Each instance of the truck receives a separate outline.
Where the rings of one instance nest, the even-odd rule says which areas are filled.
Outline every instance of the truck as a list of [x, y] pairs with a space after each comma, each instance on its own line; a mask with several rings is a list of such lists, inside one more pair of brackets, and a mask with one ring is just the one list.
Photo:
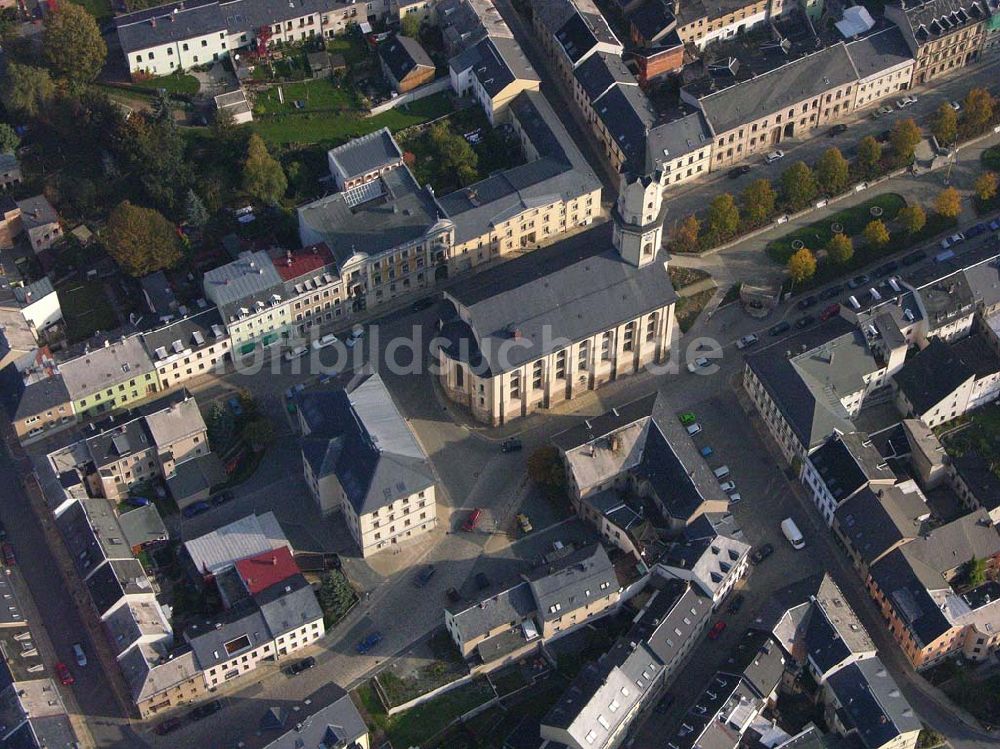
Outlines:
[[794, 549], [799, 550], [805, 547], [805, 544], [803, 536], [792, 518], [787, 518], [782, 521], [780, 526], [782, 532]]

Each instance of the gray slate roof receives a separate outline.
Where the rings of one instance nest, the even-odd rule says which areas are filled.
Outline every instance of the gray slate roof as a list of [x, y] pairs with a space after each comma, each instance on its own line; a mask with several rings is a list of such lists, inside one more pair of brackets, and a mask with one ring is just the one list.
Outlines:
[[538, 81], [539, 77], [530, 64], [520, 47], [514, 39], [505, 37], [485, 37], [461, 54], [450, 61], [451, 68], [458, 73], [471, 67], [480, 84], [491, 97], [495, 96], [516, 80]]
[[921, 3], [907, 3], [900, 12], [893, 12], [893, 21], [902, 16], [898, 23], [903, 24], [912, 35], [918, 45], [929, 43], [955, 33], [958, 29], [976, 24], [991, 14], [987, 0], [974, 0], [970, 3], [963, 0], [927, 0]]
[[[610, 243], [611, 224], [606, 223], [475, 276], [461, 286], [444, 292], [469, 311], [468, 324], [455, 320], [448, 321], [442, 328], [442, 336], [449, 339], [448, 355], [458, 356], [461, 339], [470, 340], [473, 363], [494, 374], [510, 370], [552, 351], [551, 338], [576, 341], [673, 302], [676, 297], [663, 261], [657, 260], [640, 269], [624, 262]], [[550, 325], [550, 343], [546, 347], [542, 331]], [[520, 334], [519, 345], [512, 347], [514, 330]]]
[[417, 40], [401, 35], [396, 35], [379, 46], [378, 53], [396, 81], [402, 81], [415, 69], [420, 67], [433, 68], [433, 61]]
[[893, 375], [896, 383], [915, 409], [918, 416], [922, 416], [947, 398], [966, 382], [975, 376], [975, 372], [958, 357], [953, 348], [938, 337], [934, 337], [924, 349], [907, 359], [902, 368]]
[[459, 611], [451, 611], [454, 623], [464, 643], [483, 636], [493, 629], [506, 623], [523, 621], [535, 614], [536, 606], [529, 582], [523, 582]]
[[605, 597], [620, 588], [611, 562], [601, 543], [596, 543], [576, 551], [560, 560], [543, 574], [530, 581], [530, 586], [538, 607], [539, 617], [545, 621], [558, 619], [566, 613], [584, 606], [587, 602]]
[[890, 481], [895, 478], [893, 473], [866, 434], [856, 432], [836, 433], [811, 455], [809, 459], [834, 499], [838, 504], [872, 481]]
[[851, 664], [831, 675], [828, 680], [829, 687], [835, 694], [842, 707], [840, 713], [857, 729], [858, 735], [866, 749], [877, 749], [901, 734], [919, 731], [922, 727], [921, 722], [880, 659], [873, 657]]
[[[272, 638], [266, 621], [260, 609], [248, 604], [231, 609], [215, 619], [192, 625], [184, 632], [184, 637], [194, 651], [196, 662], [201, 670], [206, 670], [258, 647]], [[225, 644], [239, 640], [242, 636], [246, 637], [245, 646], [227, 653]]]
[[187, 0], [181, 2], [171, 3], [118, 16], [115, 23], [122, 49], [125, 53], [173, 43], [193, 37], [206, 35], [213, 32], [225, 32], [226, 24], [217, 0]]
[[929, 512], [919, 492], [904, 492], [895, 487], [884, 487], [875, 492], [866, 488], [842, 504], [835, 513], [841, 532], [848, 538], [851, 545], [866, 564], [870, 565], [895, 545], [917, 537], [921, 527], [921, 520]]
[[2, 380], [8, 384], [7, 396], [4, 400], [11, 420], [15, 421], [41, 413], [70, 401], [70, 397], [63, 377], [58, 374], [34, 379], [26, 385], [16, 370], [14, 364], [10, 364]]
[[374, 373], [349, 393], [343, 390], [306, 393], [299, 398], [300, 411], [308, 426], [308, 435], [303, 440], [303, 453], [317, 476], [335, 475], [358, 515], [371, 513], [397, 500], [433, 486], [435, 479], [426, 455], [398, 410], [380, 377]]
[[398, 162], [402, 159], [402, 153], [387, 127], [372, 133], [355, 138], [329, 151], [328, 156], [330, 164], [336, 167], [342, 179], [347, 180], [376, 170], [387, 164]]
[[226, 340], [227, 336], [219, 309], [213, 306], [205, 310], [165, 325], [161, 325], [142, 334], [143, 341], [155, 365], [177, 354], [175, 342], [180, 341], [182, 351], [195, 351], [217, 345]]
[[260, 609], [273, 639], [323, 618], [323, 613], [311, 586], [300, 573], [267, 588], [254, 596], [254, 601]]
[[616, 84], [592, 104], [593, 108], [624, 156], [624, 163], [627, 168], [634, 171], [644, 171], [646, 144], [646, 138], [656, 119], [648, 100], [639, 87], [630, 85]]
[[911, 51], [898, 27], [893, 26], [846, 44], [848, 53], [861, 79], [874, 76], [913, 59]]
[[81, 399], [113, 385], [135, 378], [140, 389], [146, 389], [143, 375], [154, 371], [154, 366], [142, 343], [141, 337], [136, 335], [119, 340], [108, 342], [108, 346], [96, 348], [87, 353], [59, 363], [59, 369], [64, 379], [68, 392], [73, 400]]
[[766, 73], [702, 97], [698, 102], [716, 136], [741, 125], [770, 115], [807, 99], [817, 96], [834, 87], [849, 83], [857, 79], [857, 73], [843, 43], [838, 43], [821, 51], [805, 56]]
[[675, 120], [655, 127], [648, 133], [647, 144], [648, 157], [647, 168], [652, 169], [655, 165], [664, 163], [711, 145], [711, 132], [702, 112], [698, 111]]
[[151, 504], [126, 511], [119, 516], [118, 520], [126, 540], [131, 547], [168, 539], [167, 530], [155, 506]]
[[597, 51], [574, 69], [574, 76], [584, 90], [588, 99], [592, 102], [601, 96], [615, 83], [638, 85], [636, 78], [627, 67], [620, 55], [603, 51]]
[[208, 271], [204, 275], [203, 283], [206, 295], [216, 301], [225, 319], [238, 312], [238, 307], [244, 307], [253, 312], [258, 301], [266, 306], [272, 304], [274, 294], [281, 296], [284, 290], [283, 280], [275, 268], [269, 254], [264, 250], [253, 252], [243, 252], [238, 259]]
[[267, 744], [263, 749], [298, 749], [318, 747], [328, 747], [332, 749], [339, 747], [350, 747], [352, 743], [367, 735], [367, 727], [362, 717], [348, 694], [337, 687], [340, 696], [314, 713], [303, 718], [301, 713], [297, 714], [295, 727]]
[[992, 470], [990, 463], [975, 451], [969, 451], [962, 456], [952, 456], [952, 464], [957, 474], [964, 482], [980, 505], [989, 512], [1000, 506], [1000, 475]]

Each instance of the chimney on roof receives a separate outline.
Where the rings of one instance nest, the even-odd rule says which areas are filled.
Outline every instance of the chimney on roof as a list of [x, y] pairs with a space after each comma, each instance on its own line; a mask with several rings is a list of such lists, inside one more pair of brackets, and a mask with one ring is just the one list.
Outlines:
[[273, 567], [277, 565], [277, 560], [276, 555], [272, 555], [271, 562]]

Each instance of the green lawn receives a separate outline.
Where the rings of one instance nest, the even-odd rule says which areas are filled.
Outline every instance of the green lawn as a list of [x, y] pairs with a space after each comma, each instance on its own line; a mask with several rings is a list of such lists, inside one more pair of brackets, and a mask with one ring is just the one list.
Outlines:
[[291, 114], [256, 117], [252, 125], [253, 129], [264, 138], [272, 143], [281, 145], [292, 143], [308, 144], [315, 143], [327, 148], [333, 147], [353, 138], [387, 127], [394, 132], [446, 115], [453, 108], [447, 91], [411, 103], [405, 108], [395, 109], [373, 117], [361, 117], [360, 113], [351, 111], [338, 114], [310, 113], [308, 109]]
[[[254, 116], [280, 115], [284, 114], [303, 115], [318, 112], [352, 113], [358, 109], [357, 99], [353, 92], [337, 86], [328, 79], [300, 81], [280, 84], [284, 102], [279, 101], [278, 85], [257, 96], [254, 106]], [[302, 109], [295, 108], [295, 101], [301, 101], [304, 105]]]
[[949, 453], [958, 455], [962, 455], [970, 451], [974, 451], [991, 463], [995, 463], [1000, 460], [1000, 405], [994, 403], [976, 410], [964, 417], [971, 423], [966, 427], [945, 438]]
[[362, 40], [355, 36], [351, 35], [338, 37], [327, 42], [327, 51], [333, 53], [338, 53], [342, 55], [349, 66], [365, 58], [368, 54], [365, 48]]
[[960, 677], [944, 686], [944, 690], [950, 698], [977, 718], [988, 723], [995, 725], [1000, 714], [1000, 674], [995, 674], [983, 680], [975, 680], [966, 675]]
[[842, 224], [844, 234], [851, 236], [858, 235], [872, 219], [870, 211], [872, 207], [877, 206], [883, 210], [882, 220], [887, 222], [893, 219], [899, 211], [906, 204], [902, 196], [894, 193], [886, 193], [822, 219], [769, 242], [766, 249], [768, 256], [776, 262], [784, 265], [794, 252], [792, 245], [796, 240], [802, 241], [804, 246], [815, 251], [823, 249], [833, 234], [830, 227], [835, 223]]
[[99, 21], [111, 18], [113, 15], [110, 0], [71, 0], [82, 6]]
[[156, 93], [158, 89], [164, 89], [170, 94], [179, 94], [194, 95], [200, 90], [200, 82], [192, 75], [175, 73], [171, 75], [156, 77], [132, 86], [138, 90]]
[[101, 283], [89, 281], [85, 282], [71, 281], [57, 289], [67, 330], [67, 337], [71, 343], [84, 340], [94, 335], [97, 330], [106, 331], [116, 328], [118, 324], [114, 310], [106, 297]]

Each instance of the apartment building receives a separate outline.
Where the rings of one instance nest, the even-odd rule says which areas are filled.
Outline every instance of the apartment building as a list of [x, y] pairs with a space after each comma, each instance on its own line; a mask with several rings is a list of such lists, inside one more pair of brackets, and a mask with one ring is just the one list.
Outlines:
[[977, 0], [971, 3], [964, 4], [958, 0], [927, 0], [918, 3], [906, 2], [899, 5], [887, 4], [884, 11], [885, 17], [899, 28], [915, 59], [913, 78], [914, 85], [923, 85], [957, 68], [963, 67], [978, 58], [983, 43], [985, 26], [992, 13], [987, 0]]
[[55, 361], [47, 347], [35, 349], [34, 356], [26, 362], [8, 364], [0, 373], [4, 388], [4, 405], [18, 440], [23, 446], [75, 425], [73, 406], [67, 387]]
[[351, 0], [323, 0], [317, 4], [299, 0], [230, 0], [226, 3], [215, 0], [183, 0], [116, 16], [115, 29], [132, 77], [159, 76], [224, 59], [233, 51], [256, 43], [262, 29], [267, 29], [268, 43], [300, 41], [316, 36], [330, 38], [347, 30], [348, 24], [384, 18], [388, 11], [386, 0], [358, 3]]
[[527, 163], [504, 171], [439, 198], [439, 204], [454, 225], [454, 240], [448, 259], [448, 276], [475, 269], [484, 264], [517, 256], [553, 240], [561, 234], [590, 224], [600, 213], [601, 185], [544, 97], [535, 91], [524, 91], [508, 105], [508, 121], [519, 139]]
[[[781, 15], [785, 10], [786, 4], [781, 0], [758, 0], [751, 2], [744, 0], [727, 0], [721, 3], [710, 3], [703, 0], [696, 0], [692, 2], [681, 2], [676, 4], [676, 30], [683, 44], [693, 44], [699, 49], [703, 49], [712, 42], [733, 37]], [[790, 2], [788, 8], [795, 7]]]
[[681, 99], [702, 111], [714, 135], [712, 169], [726, 168], [754, 154], [772, 150], [785, 139], [802, 135], [849, 115], [854, 109], [857, 94], [858, 74], [844, 44], [838, 43], [820, 51], [806, 55], [762, 74], [718, 90], [711, 81], [681, 88]]
[[428, 459], [394, 404], [380, 377], [374, 373], [350, 390], [322, 391], [300, 395], [298, 407], [305, 478], [314, 500], [324, 515], [340, 511], [364, 558], [430, 532], [436, 527], [436, 482]]
[[43, 195], [40, 195], [16, 201], [21, 214], [21, 226], [27, 235], [28, 241], [36, 255], [49, 249], [63, 238], [63, 231], [57, 211]]
[[462, 287], [446, 291], [441, 338], [445, 341], [438, 350], [442, 385], [448, 398], [468, 408], [475, 419], [496, 425], [568, 399], [664, 359], [673, 333], [673, 306], [675, 297], [663, 259], [656, 259], [662, 240], [662, 173], [624, 180], [611, 228], [603, 225], [483, 273]]
[[327, 324], [344, 315], [346, 294], [332, 252], [323, 244], [307, 246], [299, 250], [273, 251], [272, 261], [285, 286], [283, 298], [287, 299], [292, 336], [303, 339], [308, 337], [312, 329]]
[[234, 357], [243, 356], [254, 352], [258, 347], [267, 347], [280, 343], [289, 337], [290, 318], [283, 280], [274, 265], [268, 253], [261, 251], [243, 251], [237, 260], [206, 272], [204, 276], [204, 291], [207, 298], [217, 306], [231, 340], [231, 350]]
[[832, 674], [824, 685], [822, 700], [825, 718], [830, 729], [852, 740], [865, 749], [915, 749], [923, 725], [880, 659], [871, 657], [847, 665]]
[[832, 526], [838, 507], [863, 489], [890, 486], [896, 482], [896, 476], [866, 434], [857, 432], [834, 432], [826, 442], [807, 457], [803, 463], [801, 480], [811, 492], [813, 500], [828, 526]]
[[899, 29], [892, 27], [847, 43], [846, 49], [858, 74], [857, 91], [854, 106], [855, 110], [871, 105], [887, 97], [894, 96], [910, 88], [916, 61]]
[[351, 698], [344, 690], [338, 688], [333, 690], [336, 699], [314, 711], [312, 706], [307, 706], [305, 711], [296, 713], [296, 725], [268, 743], [263, 749], [301, 749], [305, 747], [338, 747], [342, 746], [346, 749], [372, 749], [367, 725]]
[[0, 290], [0, 339], [5, 345], [6, 350], [0, 361], [5, 362], [35, 351], [39, 342], [44, 342], [50, 328], [59, 324], [63, 319], [59, 296], [48, 277], [44, 277], [32, 282], [17, 281], [14, 277], [8, 277], [7, 285]]
[[114, 341], [105, 340], [102, 346], [92, 348], [86, 345], [82, 354], [59, 362], [58, 367], [70, 396], [74, 412], [79, 420], [137, 403], [158, 392], [159, 386], [155, 365], [144, 346], [140, 335], [130, 335]]
[[508, 105], [523, 91], [539, 91], [540, 79], [515, 40], [505, 35], [487, 35], [449, 60], [449, 71], [452, 89], [459, 95], [470, 95], [480, 104], [492, 125], [498, 125], [507, 119]]
[[342, 191], [370, 182], [385, 173], [403, 165], [403, 157], [402, 152], [387, 127], [351, 140], [327, 152], [330, 173], [335, 180], [338, 189]]
[[547, 55], [556, 62], [557, 71], [568, 90], [572, 88], [574, 70], [590, 56], [600, 52], [610, 53], [621, 57], [624, 48], [592, 0], [552, 0], [538, 5], [532, 16], [533, 28]]
[[129, 688], [131, 698], [142, 718], [148, 719], [174, 707], [195, 702], [209, 695], [203, 674], [198, 668], [193, 651], [188, 647], [168, 652], [139, 642], [119, 657], [118, 665]]
[[621, 591], [613, 566], [602, 545], [598, 543], [578, 550], [560, 560], [543, 573], [529, 577], [528, 583], [537, 606], [537, 614], [541, 637], [547, 640], [556, 634], [576, 627], [617, 607]]
[[161, 399], [143, 409], [143, 413], [125, 421], [110, 419], [104, 422], [91, 424], [85, 432], [84, 444], [92, 462], [93, 471], [87, 474], [88, 480], [99, 495], [111, 499], [120, 499], [135, 485], [156, 477], [170, 477], [178, 464], [209, 453], [207, 430], [196, 401], [184, 391]]
[[688, 581], [699, 588], [704, 595], [711, 599], [713, 608], [718, 608], [749, 570], [751, 546], [735, 534], [719, 531], [708, 516], [703, 515], [683, 530], [678, 540], [670, 544], [657, 566], [665, 577]]
[[142, 334], [141, 338], [154, 363], [160, 387], [164, 389], [179, 386], [194, 378], [211, 373], [224, 366], [230, 354], [230, 339], [218, 309], [213, 307], [165, 324]]

